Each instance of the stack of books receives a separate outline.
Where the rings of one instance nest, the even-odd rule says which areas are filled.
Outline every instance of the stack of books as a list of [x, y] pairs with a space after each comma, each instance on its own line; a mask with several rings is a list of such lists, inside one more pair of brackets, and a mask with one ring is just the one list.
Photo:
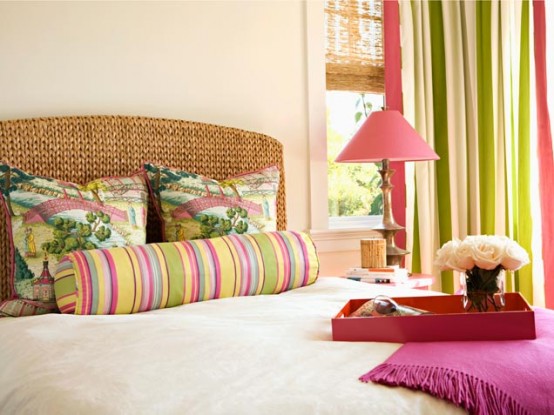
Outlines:
[[408, 281], [409, 275], [408, 271], [406, 269], [395, 266], [389, 266], [391, 267], [377, 268], [351, 268], [346, 273], [347, 278], [363, 282], [372, 283], [403, 283]]

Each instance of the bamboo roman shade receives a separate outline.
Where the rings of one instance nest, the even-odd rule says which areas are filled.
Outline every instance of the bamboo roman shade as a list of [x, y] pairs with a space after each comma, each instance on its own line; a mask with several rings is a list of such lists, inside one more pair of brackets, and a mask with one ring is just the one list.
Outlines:
[[384, 69], [382, 23], [382, 0], [326, 0], [325, 5], [326, 49], [326, 82], [328, 90], [343, 90], [376, 93], [384, 93]]

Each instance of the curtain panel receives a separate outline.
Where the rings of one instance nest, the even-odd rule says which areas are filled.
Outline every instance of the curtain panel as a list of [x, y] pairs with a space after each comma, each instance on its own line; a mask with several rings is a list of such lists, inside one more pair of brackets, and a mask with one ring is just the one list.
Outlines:
[[469, 234], [507, 235], [524, 247], [532, 259], [531, 263], [507, 278], [507, 289], [521, 292], [530, 302], [540, 305], [544, 303], [543, 241], [538, 167], [541, 154], [537, 149], [536, 97], [532, 2], [522, 0], [475, 2], [445, 0], [399, 2], [402, 39], [402, 76], [404, 115], [442, 158], [435, 162], [417, 163], [407, 168], [407, 219], [408, 249], [413, 253], [410, 266], [414, 272], [432, 273], [439, 276], [443, 291], [453, 293], [459, 288], [458, 276], [449, 271], [441, 273], [433, 264], [434, 253], [443, 244], [454, 238], [462, 239]]
[[549, 83], [546, 75], [553, 72], [547, 70], [547, 43], [550, 50], [550, 62], [554, 64], [554, 30], [550, 27], [549, 40], [547, 35], [546, 16], [554, 17], [554, 6], [553, 2], [546, 3], [542, 0], [533, 0], [533, 7], [535, 72], [537, 119], [537, 150], [539, 158], [539, 188], [543, 236], [542, 239], [543, 245], [542, 249], [545, 274], [545, 302], [547, 307], [554, 308], [554, 216], [551, 211], [554, 203], [554, 153], [551, 129], [551, 120], [552, 114], [549, 110], [548, 100], [554, 98], [554, 88], [548, 93], [553, 81], [552, 74]]

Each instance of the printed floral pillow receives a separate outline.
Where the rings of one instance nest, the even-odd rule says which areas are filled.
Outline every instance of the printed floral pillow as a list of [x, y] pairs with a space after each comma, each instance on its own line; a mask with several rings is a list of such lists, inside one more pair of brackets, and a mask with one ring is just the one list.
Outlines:
[[156, 201], [155, 205], [162, 220], [164, 241], [174, 241], [218, 237], [222, 235], [267, 232], [276, 230], [276, 201], [279, 182], [279, 169], [273, 166], [254, 172], [246, 173], [220, 181], [187, 172], [147, 163], [145, 166], [152, 192]]
[[56, 310], [53, 277], [57, 263], [64, 255], [72, 251], [142, 244], [146, 242], [146, 215], [148, 192], [145, 176], [143, 171], [129, 177], [111, 177], [94, 180], [85, 185], [81, 185], [33, 175], [6, 164], [0, 164], [0, 190], [8, 221], [8, 229], [11, 233], [13, 264], [11, 271], [12, 296], [14, 301], [8, 301], [0, 304], [0, 314], [16, 316], [42, 314]]

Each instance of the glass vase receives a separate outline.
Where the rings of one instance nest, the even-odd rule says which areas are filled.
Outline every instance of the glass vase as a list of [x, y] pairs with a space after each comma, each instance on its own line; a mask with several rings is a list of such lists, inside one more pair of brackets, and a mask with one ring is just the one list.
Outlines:
[[492, 270], [486, 270], [476, 267], [472, 269], [468, 270], [464, 274], [460, 274], [460, 282], [462, 294], [462, 300], [463, 306], [466, 311], [475, 311], [479, 312], [494, 311], [500, 311], [505, 305], [505, 270], [499, 267]]

